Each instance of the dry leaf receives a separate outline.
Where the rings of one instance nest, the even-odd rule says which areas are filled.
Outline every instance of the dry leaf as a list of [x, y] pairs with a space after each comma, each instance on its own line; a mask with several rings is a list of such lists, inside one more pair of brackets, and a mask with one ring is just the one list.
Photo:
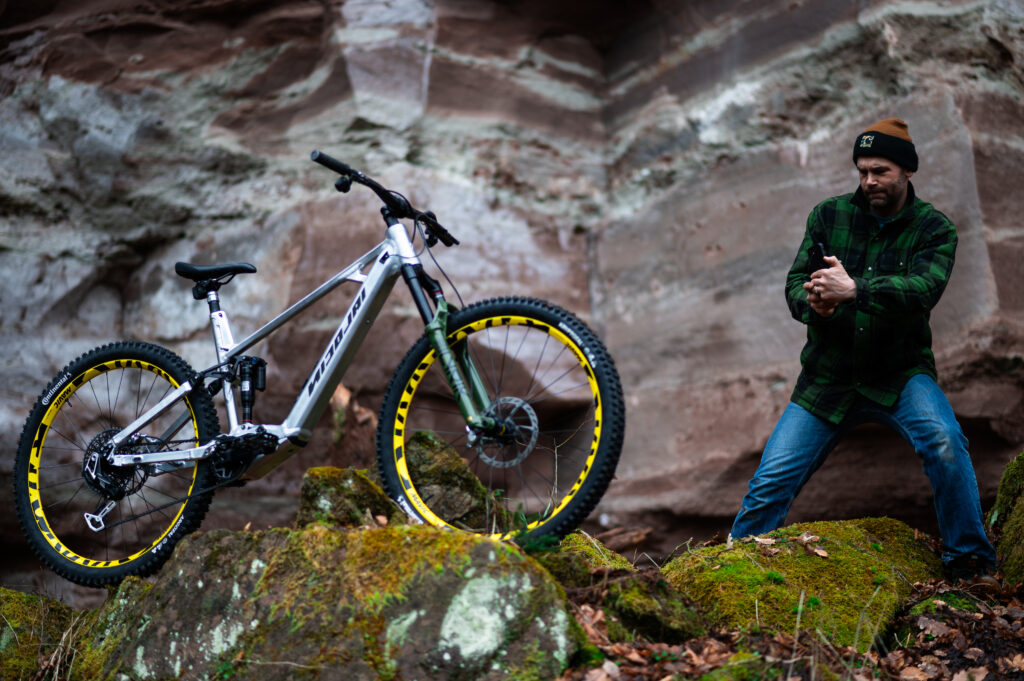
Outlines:
[[806, 545], [811, 543], [820, 541], [820, 537], [812, 534], [809, 532], [804, 532], [801, 536], [795, 539], [800, 543]]
[[384, 527], [388, 525], [388, 518], [383, 515], [376, 515], [374, 517], [378, 525]]
[[899, 678], [903, 681], [927, 681], [932, 677], [917, 667], [908, 667], [902, 670], [901, 670]]
[[647, 663], [647, 660], [637, 652], [635, 650], [631, 650], [623, 657], [627, 660], [636, 664], [643, 665]]
[[829, 554], [824, 549], [819, 546], [814, 548], [812, 552], [816, 555], [823, 558], [828, 558]]
[[336, 411], [341, 411], [346, 410], [351, 400], [351, 391], [343, 385], [339, 383], [332, 395], [330, 399], [330, 406]]
[[974, 668], [961, 670], [954, 675], [952, 681], [982, 681], [989, 676], [989, 672], [987, 668], [982, 666]]
[[952, 629], [941, 622], [925, 617], [919, 617], [917, 621], [917, 626], [927, 634], [937, 637], [943, 636], [949, 633]]
[[771, 545], [776, 543], [775, 539], [767, 537], [756, 537], [756, 535], [753, 539], [757, 544], [762, 545]]

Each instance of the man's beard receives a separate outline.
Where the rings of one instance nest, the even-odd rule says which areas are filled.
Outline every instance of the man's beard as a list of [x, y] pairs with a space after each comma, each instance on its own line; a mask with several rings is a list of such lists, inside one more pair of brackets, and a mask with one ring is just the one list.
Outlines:
[[867, 195], [868, 202], [873, 211], [877, 213], [891, 213], [897, 206], [902, 195], [902, 186], [894, 186], [887, 189], [881, 189]]

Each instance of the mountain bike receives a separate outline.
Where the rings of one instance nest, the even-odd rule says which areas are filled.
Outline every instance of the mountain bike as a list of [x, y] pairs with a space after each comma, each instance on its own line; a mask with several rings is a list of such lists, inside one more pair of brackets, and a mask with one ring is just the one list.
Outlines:
[[[152, 575], [169, 557], [176, 543], [199, 527], [217, 489], [260, 478], [307, 444], [332, 394], [399, 278], [407, 285], [425, 331], [400, 362], [384, 394], [376, 437], [376, 462], [385, 491], [413, 522], [514, 541], [557, 539], [576, 528], [598, 503], [615, 471], [624, 435], [625, 413], [619, 377], [609, 353], [594, 333], [573, 314], [552, 304], [524, 297], [504, 297], [462, 306], [447, 302], [443, 286], [425, 271], [421, 256], [439, 243], [447, 247], [460, 243], [431, 213], [416, 210], [405, 197], [330, 156], [315, 150], [311, 159], [337, 174], [335, 189], [347, 193], [355, 183], [374, 191], [383, 203], [384, 240], [243, 340], [235, 342], [219, 293], [234, 277], [257, 272], [251, 263], [175, 264], [175, 272], [192, 283], [192, 297], [208, 304], [217, 362], [198, 372], [171, 350], [143, 341], [119, 341], [89, 351], [68, 364], [42, 392], [24, 426], [16, 454], [14, 488], [17, 516], [31, 547], [44, 564], [68, 580], [90, 587], [116, 583], [129, 575]], [[346, 281], [360, 286], [281, 424], [256, 423], [252, 417], [257, 394], [266, 390], [267, 361], [246, 352]], [[222, 433], [216, 398], [229, 426]]]

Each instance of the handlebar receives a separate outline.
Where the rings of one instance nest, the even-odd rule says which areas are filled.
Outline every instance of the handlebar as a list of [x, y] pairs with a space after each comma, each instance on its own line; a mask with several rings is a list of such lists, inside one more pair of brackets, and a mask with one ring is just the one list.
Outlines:
[[389, 190], [361, 172], [334, 158], [318, 150], [311, 152], [311, 160], [335, 172], [340, 176], [335, 183], [336, 190], [347, 193], [354, 181], [374, 191], [384, 204], [388, 213], [397, 219], [407, 218], [423, 223], [426, 232], [427, 246], [433, 246], [439, 241], [446, 246], [456, 245], [460, 242], [440, 224], [432, 212], [422, 212], [414, 208], [405, 197], [397, 192]]

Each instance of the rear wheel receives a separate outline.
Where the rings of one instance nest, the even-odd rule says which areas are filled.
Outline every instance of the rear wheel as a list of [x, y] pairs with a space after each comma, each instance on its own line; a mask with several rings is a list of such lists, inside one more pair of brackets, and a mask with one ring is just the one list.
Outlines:
[[[55, 378], [41, 395], [23, 429], [15, 462], [14, 491], [18, 519], [32, 549], [45, 564], [68, 580], [90, 587], [116, 583], [128, 575], [146, 575], [155, 571], [169, 557], [176, 542], [199, 526], [213, 495], [196, 493], [214, 484], [207, 462], [180, 467], [157, 464], [114, 466], [110, 461], [110, 439], [185, 381], [194, 373], [186, 362], [168, 350], [147, 343], [124, 342], [95, 349], [72, 362]], [[218, 419], [210, 397], [201, 391], [185, 396], [119, 448], [118, 453], [142, 453], [194, 447], [215, 437], [219, 431]]]
[[490, 430], [468, 428], [429, 341], [423, 336], [407, 354], [386, 391], [378, 428], [378, 464], [387, 492], [414, 518], [431, 524], [524, 543], [546, 536], [558, 538], [575, 529], [598, 503], [614, 473], [622, 443], [625, 417], [619, 377], [609, 356], [597, 337], [573, 314], [547, 303], [523, 297], [483, 301], [449, 316], [449, 343], [455, 353], [466, 353], [476, 368], [488, 396], [482, 412], [498, 425]]

